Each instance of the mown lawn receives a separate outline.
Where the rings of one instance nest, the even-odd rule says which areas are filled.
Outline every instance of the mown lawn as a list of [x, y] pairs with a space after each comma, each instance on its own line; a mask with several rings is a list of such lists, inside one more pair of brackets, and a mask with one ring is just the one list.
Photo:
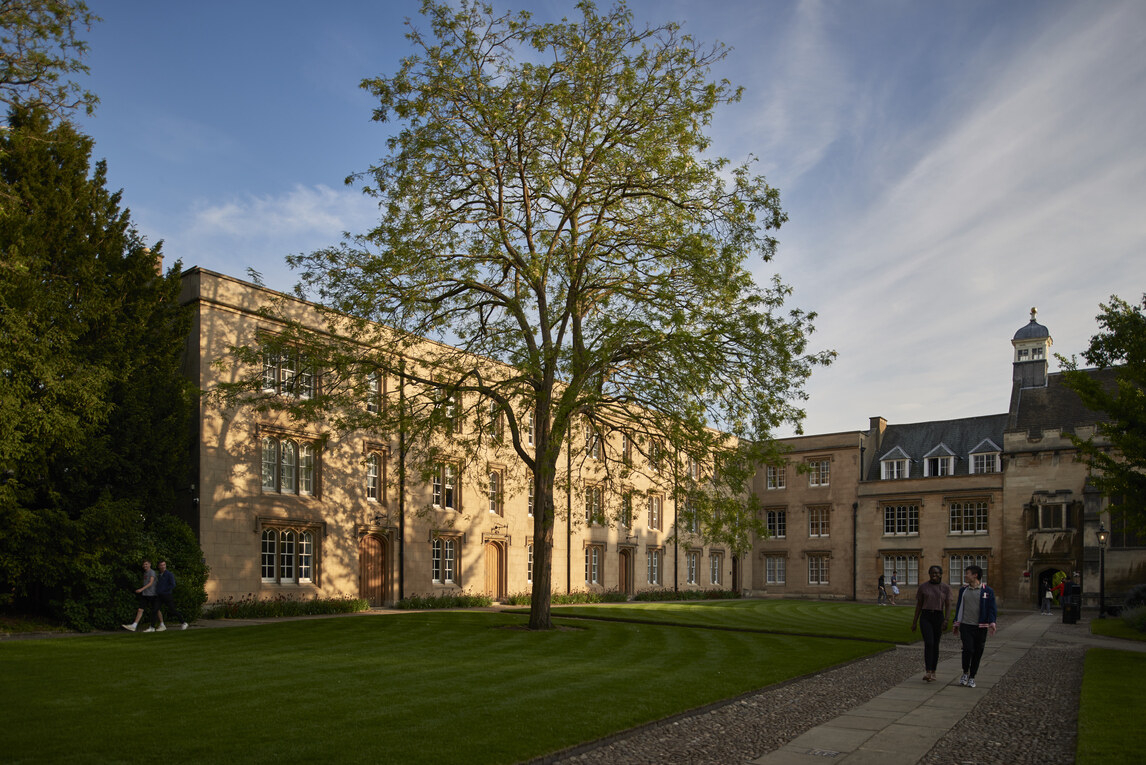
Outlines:
[[[4, 762], [127, 762], [148, 758], [198, 762], [240, 759], [247, 762], [293, 761], [514, 763], [883, 650], [889, 643], [616, 622], [555, 619], [566, 628], [540, 634], [524, 630], [525, 617], [484, 611], [355, 616], [154, 634], [116, 634], [0, 643], [0, 751]], [[837, 616], [822, 612], [817, 619], [841, 625], [838, 634], [853, 634], [851, 610], [838, 606]], [[723, 609], [731, 623], [746, 620], [748, 612], [733, 602], [702, 611], [710, 621]]]
[[920, 639], [920, 633], [910, 631], [914, 604], [893, 607], [859, 603], [776, 599], [747, 599], [724, 601], [631, 603], [554, 607], [553, 614], [561, 616], [638, 621], [651, 623], [691, 625], [799, 635], [839, 637], [907, 643]]
[[1146, 683], [1146, 653], [1096, 648], [1087, 651], [1081, 692], [1076, 765], [1138, 765], [1146, 756], [1146, 697], [1142, 694]]

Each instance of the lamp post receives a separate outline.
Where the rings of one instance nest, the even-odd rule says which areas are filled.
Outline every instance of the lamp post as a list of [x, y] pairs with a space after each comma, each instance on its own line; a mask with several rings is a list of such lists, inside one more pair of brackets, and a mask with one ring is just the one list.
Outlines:
[[1097, 534], [1100, 550], [1100, 610], [1099, 619], [1105, 618], [1105, 549], [1109, 536], [1109, 532], [1105, 529], [1104, 525], [1100, 520], [1100, 525]]

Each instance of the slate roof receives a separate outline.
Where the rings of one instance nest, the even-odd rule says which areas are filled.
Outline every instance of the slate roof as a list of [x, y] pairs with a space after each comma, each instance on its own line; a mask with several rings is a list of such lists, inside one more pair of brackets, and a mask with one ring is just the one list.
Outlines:
[[1032, 317], [1028, 324], [1018, 330], [1014, 336], [1013, 340], [1026, 340], [1031, 339], [1046, 338], [1050, 336], [1049, 331], [1045, 326], [1040, 324]]
[[1002, 444], [1009, 415], [1005, 413], [960, 419], [897, 425], [889, 424], [885, 429], [876, 458], [871, 461], [866, 480], [876, 481], [881, 479], [881, 458], [898, 448], [907, 454], [911, 459], [921, 461], [909, 463], [909, 478], [919, 478], [924, 476], [924, 456], [934, 451], [942, 444], [961, 459], [955, 461], [954, 475], [969, 475], [969, 454], [987, 438], [997, 444]]
[[[1087, 408], [1075, 393], [1064, 385], [1062, 372], [1047, 375], [1046, 387], [1023, 388], [1018, 391], [1018, 402], [1007, 430], [1025, 430], [1037, 438], [1043, 430], [1062, 428], [1063, 432], [1074, 432], [1077, 427], [1095, 424], [1108, 419], [1103, 415]], [[1096, 370], [1084, 370], [1099, 379], [1103, 386], [1114, 389], [1116, 369]]]

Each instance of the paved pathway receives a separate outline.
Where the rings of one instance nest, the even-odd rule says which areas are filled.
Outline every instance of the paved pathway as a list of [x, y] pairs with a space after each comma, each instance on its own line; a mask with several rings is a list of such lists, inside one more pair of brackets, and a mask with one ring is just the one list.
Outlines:
[[[962, 672], [960, 655], [939, 661], [937, 677], [949, 679], [947, 683], [923, 683], [919, 674], [829, 722], [810, 729], [781, 748], [750, 762], [756, 765], [800, 765], [832, 763], [894, 765], [914, 765], [944, 736], [972, 710], [1007, 672], [1058, 620], [1057, 616], [1050, 618], [1035, 613], [1015, 622], [988, 639], [974, 688], [960, 686], [958, 681]], [[1146, 651], [1146, 645], [1080, 635], [1076, 641], [1094, 645], [1106, 645], [1109, 641], [1118, 648]]]

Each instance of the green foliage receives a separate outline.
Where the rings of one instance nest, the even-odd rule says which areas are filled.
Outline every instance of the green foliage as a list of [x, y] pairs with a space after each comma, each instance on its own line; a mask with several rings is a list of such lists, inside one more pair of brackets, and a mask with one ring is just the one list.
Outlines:
[[[377, 100], [375, 120], [396, 122], [384, 158], [349, 180], [378, 198], [382, 215], [377, 227], [335, 246], [287, 259], [302, 273], [297, 292], [329, 309], [327, 333], [285, 332], [274, 341], [304, 347], [335, 383], [321, 396], [300, 403], [259, 399], [259, 381], [247, 379], [245, 392], [264, 406], [286, 406], [299, 418], [333, 411], [336, 428], [401, 433], [418, 447], [401, 457], [424, 476], [441, 460], [483, 460], [484, 448], [499, 438], [535, 489], [532, 627], [549, 626], [555, 486], [564, 478], [566, 446], [579, 468], [595, 435], [607, 443], [600, 465], [610, 518], [618, 518], [636, 471], [659, 493], [690, 502], [705, 540], [743, 554], [758, 519], [748, 499], [753, 468], [780, 453], [771, 433], [785, 421], [800, 426], [805, 379], [834, 354], [808, 352], [814, 314], [784, 306], [791, 290], [777, 278], [765, 286], [755, 284], [749, 264], [771, 260], [777, 245], [773, 232], [786, 220], [777, 191], [752, 170], [753, 159], [737, 166], [710, 154], [708, 130], [717, 109], [739, 99], [739, 89], [710, 75], [727, 51], [695, 42], [672, 23], [640, 28], [624, 4], [600, 13], [591, 1], [578, 4], [579, 20], [537, 24], [525, 13], [497, 16], [485, 3], [425, 1], [426, 31], [412, 24], [408, 36], [415, 50], [392, 76], [370, 78], [361, 83]], [[374, 369], [400, 381], [393, 405], [363, 412], [363, 380]], [[479, 426], [493, 410], [504, 431]], [[685, 474], [691, 459], [705, 465], [698, 479]], [[258, 349], [245, 348], [237, 356], [246, 363], [258, 359]], [[437, 439], [447, 428], [454, 434], [446, 447]], [[616, 447], [625, 434], [631, 455]], [[423, 338], [449, 343], [428, 348]], [[458, 419], [477, 427], [457, 429]]]
[[1139, 305], [1132, 305], [1115, 296], [1100, 306], [1101, 312], [1096, 318], [1102, 330], [1091, 338], [1090, 346], [1082, 355], [1086, 362], [1096, 367], [1100, 373], [1110, 369], [1110, 375], [1096, 374], [1078, 368], [1077, 360], [1058, 357], [1064, 368], [1064, 379], [1067, 386], [1076, 392], [1087, 407], [1101, 414], [1105, 420], [1098, 424], [1098, 436], [1083, 440], [1072, 434], [1071, 439], [1093, 472], [1091, 479], [1096, 487], [1111, 499], [1111, 513], [1134, 529], [1146, 534], [1146, 312], [1146, 294]]
[[1139, 606], [1135, 608], [1124, 609], [1120, 616], [1122, 622], [1132, 629], [1140, 633], [1146, 633], [1146, 606]]
[[250, 594], [237, 600], [232, 597], [209, 604], [203, 611], [203, 619], [254, 619], [355, 613], [368, 610], [370, 606], [366, 599], [352, 597], [320, 598], [298, 598], [288, 595], [280, 595], [270, 598], [260, 598]]
[[1126, 609], [1134, 609], [1142, 607], [1146, 607], [1146, 583], [1135, 585], [1128, 590], [1123, 601], [1123, 607]]
[[77, 629], [111, 628], [133, 609], [131, 594], [143, 555], [172, 554], [176, 576], [188, 575], [176, 597], [187, 601], [189, 616], [201, 605], [202, 555], [187, 525], [162, 519], [189, 507], [191, 426], [195, 408], [194, 392], [180, 369], [191, 316], [179, 303], [179, 265], [162, 274], [160, 247], [150, 251], [119, 204], [120, 195], [106, 190], [106, 165], [90, 163], [92, 142], [66, 123], [53, 126], [45, 111], [15, 108], [0, 139], [0, 252], [4, 253], [0, 274], [0, 433], [0, 590], [15, 607], [65, 619]]
[[83, 0], [6, 0], [0, 4], [0, 103], [38, 108], [58, 118], [65, 118], [73, 109], [82, 108], [90, 115], [99, 99], [70, 79], [71, 75], [88, 74], [88, 67], [81, 62], [88, 45], [76, 36], [79, 28], [87, 28], [100, 19], [89, 11]]
[[[627, 602], [629, 598], [626, 592], [615, 589], [600, 591], [575, 591], [568, 593], [552, 593], [551, 602], [557, 605], [596, 603], [610, 603]], [[532, 593], [528, 592], [510, 594], [505, 600], [507, 605], [520, 606], [530, 606], [532, 601]]]
[[406, 597], [395, 604], [395, 608], [410, 610], [450, 609], [490, 607], [494, 601], [488, 596], [465, 593], [458, 594], [424, 595], [414, 595]]
[[735, 599], [742, 597], [738, 592], [726, 590], [685, 590], [651, 589], [640, 591], [634, 596], [634, 600], [644, 602], [675, 601], [708, 600]]

